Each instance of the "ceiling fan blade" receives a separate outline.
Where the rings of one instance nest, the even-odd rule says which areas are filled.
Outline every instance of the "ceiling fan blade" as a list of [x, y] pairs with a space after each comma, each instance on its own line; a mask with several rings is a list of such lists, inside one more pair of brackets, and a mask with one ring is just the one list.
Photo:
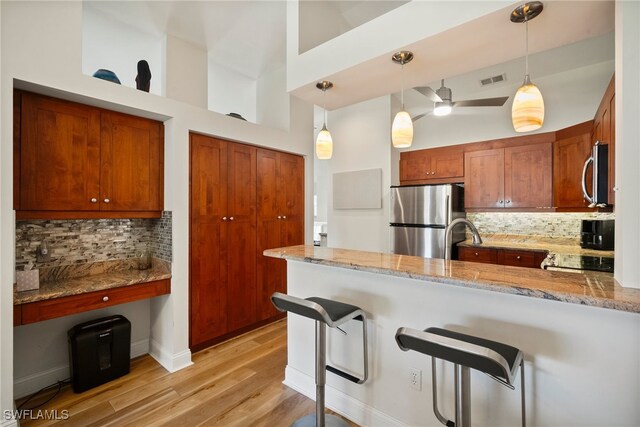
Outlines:
[[415, 122], [420, 119], [426, 116], [429, 113], [423, 113], [425, 114], [420, 114], [415, 116], [411, 118], [412, 122]]
[[457, 101], [453, 103], [457, 107], [498, 107], [503, 105], [507, 101], [509, 97], [501, 97], [480, 99]]
[[413, 89], [417, 91], [426, 97], [433, 102], [442, 102], [442, 99], [438, 96], [434, 90], [429, 87], [414, 87]]

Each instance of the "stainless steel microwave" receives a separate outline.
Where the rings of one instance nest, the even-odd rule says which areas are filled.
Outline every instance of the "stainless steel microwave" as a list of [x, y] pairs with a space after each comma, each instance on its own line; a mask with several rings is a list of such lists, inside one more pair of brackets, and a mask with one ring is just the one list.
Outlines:
[[[582, 175], [582, 189], [584, 198], [590, 203], [589, 207], [604, 207], [608, 205], [608, 146], [601, 144], [598, 140], [592, 149], [592, 154], [584, 163]], [[593, 167], [592, 182], [592, 194], [589, 194], [587, 187], [587, 173], [590, 165]]]

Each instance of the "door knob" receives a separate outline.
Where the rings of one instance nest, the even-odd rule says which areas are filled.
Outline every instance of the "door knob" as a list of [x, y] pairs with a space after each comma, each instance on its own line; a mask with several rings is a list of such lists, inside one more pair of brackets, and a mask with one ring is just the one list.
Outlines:
[[106, 198], [102, 201], [104, 201], [104, 203], [110, 203], [110, 199], [108, 198]]
[[92, 203], [97, 203], [97, 198], [91, 198], [90, 201]]

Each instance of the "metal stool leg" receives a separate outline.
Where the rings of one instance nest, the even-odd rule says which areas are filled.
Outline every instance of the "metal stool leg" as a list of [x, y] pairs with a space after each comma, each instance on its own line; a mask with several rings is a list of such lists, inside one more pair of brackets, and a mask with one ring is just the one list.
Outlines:
[[316, 414], [306, 416], [294, 422], [293, 427], [348, 427], [348, 423], [341, 418], [330, 414], [325, 414], [325, 396], [326, 374], [326, 324], [323, 322], [316, 321], [316, 329], [315, 333], [316, 347], [315, 367], [316, 397]]
[[323, 322], [316, 321], [316, 372], [315, 376], [316, 382], [316, 423], [317, 427], [325, 427], [325, 405], [326, 363], [326, 326]]
[[462, 365], [455, 364], [454, 368], [455, 394], [455, 427], [471, 427], [470, 415], [470, 368]]

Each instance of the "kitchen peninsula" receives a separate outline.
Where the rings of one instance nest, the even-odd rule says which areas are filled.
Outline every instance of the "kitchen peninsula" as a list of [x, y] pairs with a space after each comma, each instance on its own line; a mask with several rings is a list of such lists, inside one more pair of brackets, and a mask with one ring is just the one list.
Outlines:
[[[328, 376], [327, 406], [362, 424], [439, 425], [432, 412], [430, 361], [421, 354], [401, 352], [395, 344], [394, 333], [401, 326], [423, 329], [434, 325], [507, 343], [523, 350], [527, 367], [526, 390], [528, 423], [535, 425], [606, 425], [615, 419], [616, 425], [633, 425], [640, 415], [636, 400], [640, 390], [640, 334], [640, 290], [620, 287], [609, 273], [591, 273], [579, 274], [339, 249], [295, 246], [265, 251], [265, 255], [287, 259], [289, 294], [301, 297], [319, 296], [357, 305], [364, 309], [369, 317], [371, 379], [363, 385], [350, 384], [335, 376]], [[474, 418], [481, 425], [511, 426], [519, 423], [519, 396], [475, 371], [472, 376]], [[308, 320], [290, 316], [288, 327], [289, 355], [285, 383], [309, 396], [313, 396], [313, 334]], [[328, 361], [346, 369], [359, 366], [357, 346], [359, 342], [357, 327], [347, 328], [348, 336], [330, 332]], [[453, 392], [450, 388], [451, 367], [446, 367], [438, 381], [442, 387], [440, 400], [445, 413], [453, 413]], [[422, 392], [409, 388], [409, 368], [423, 370]]]

